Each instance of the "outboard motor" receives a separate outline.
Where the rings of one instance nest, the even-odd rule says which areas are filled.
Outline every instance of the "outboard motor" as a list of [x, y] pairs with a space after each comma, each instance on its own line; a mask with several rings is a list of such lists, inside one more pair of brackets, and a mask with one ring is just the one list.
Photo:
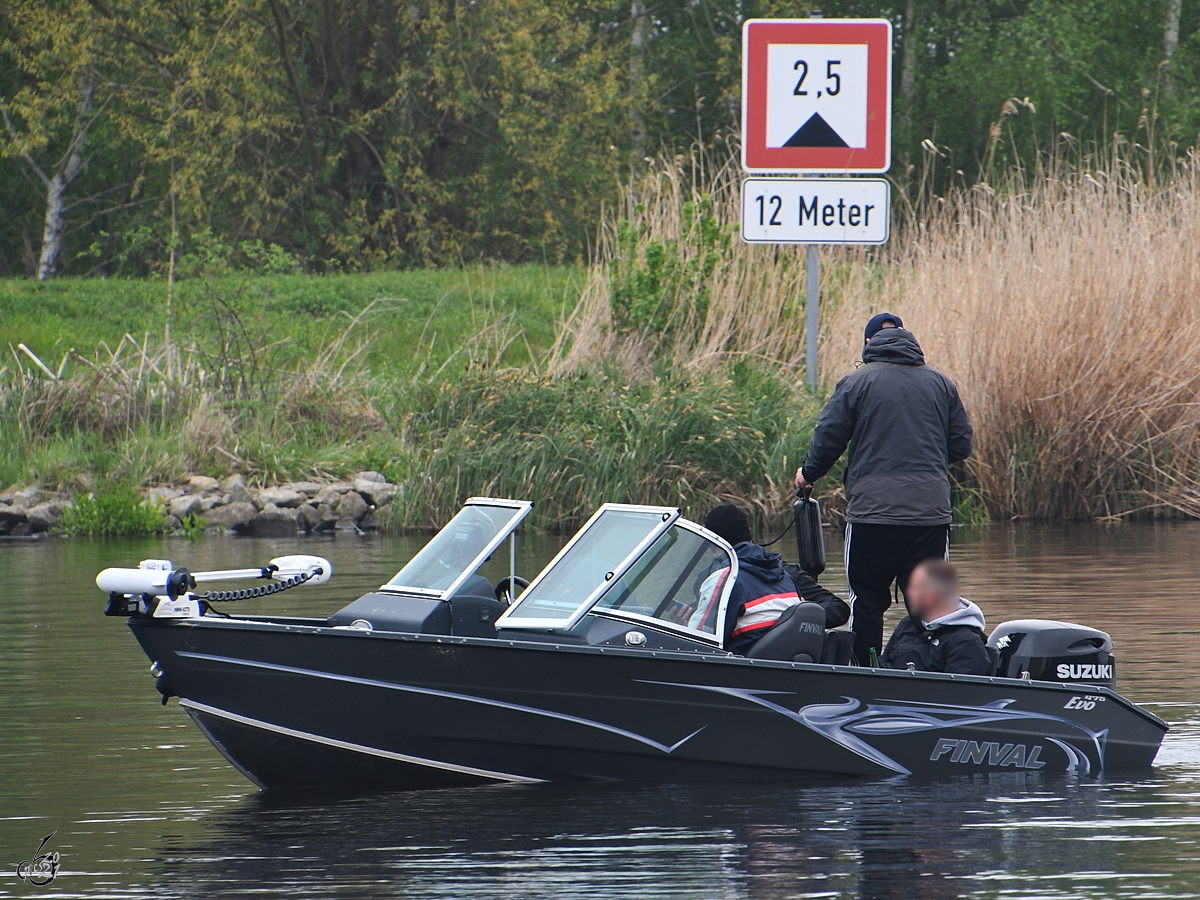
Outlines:
[[987, 645], [999, 655], [997, 674], [1002, 677], [1021, 678], [1052, 682], [1092, 684], [1115, 688], [1115, 664], [1110, 636], [1106, 633], [1083, 625], [1047, 620], [1028, 619], [1002, 623], [993, 632]]

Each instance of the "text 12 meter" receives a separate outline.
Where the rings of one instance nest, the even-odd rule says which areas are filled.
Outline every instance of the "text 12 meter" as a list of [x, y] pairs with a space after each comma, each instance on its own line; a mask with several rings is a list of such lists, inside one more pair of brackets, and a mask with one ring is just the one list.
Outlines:
[[801, 243], [806, 244], [839, 243], [884, 244], [889, 238], [890, 184], [882, 179], [837, 178], [750, 178], [743, 182], [742, 213], [742, 237], [748, 243]]

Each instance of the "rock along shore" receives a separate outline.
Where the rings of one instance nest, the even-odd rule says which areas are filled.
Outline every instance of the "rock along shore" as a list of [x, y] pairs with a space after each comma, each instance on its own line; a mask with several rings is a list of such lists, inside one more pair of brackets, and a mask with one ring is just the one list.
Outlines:
[[[346, 480], [327, 483], [297, 482], [262, 488], [249, 487], [242, 475], [234, 475], [222, 481], [203, 475], [190, 476], [183, 484], [150, 487], [141, 491], [145, 501], [163, 507], [164, 531], [183, 528], [185, 519], [200, 523], [205, 529], [260, 536], [278, 536], [330, 532], [362, 533], [379, 530], [379, 512], [392, 501], [400, 489], [378, 472], [364, 471]], [[35, 487], [0, 493], [0, 536], [25, 537], [52, 531], [72, 500], [68, 495], [47, 493]]]

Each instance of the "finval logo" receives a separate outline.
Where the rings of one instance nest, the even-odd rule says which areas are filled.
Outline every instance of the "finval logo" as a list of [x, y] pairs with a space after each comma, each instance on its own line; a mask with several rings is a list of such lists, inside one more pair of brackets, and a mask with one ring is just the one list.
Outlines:
[[53, 882], [59, 872], [60, 858], [59, 852], [42, 853], [46, 845], [54, 835], [56, 831], [43, 838], [32, 860], [22, 861], [17, 867], [17, 874], [20, 879], [34, 885], [45, 886]]

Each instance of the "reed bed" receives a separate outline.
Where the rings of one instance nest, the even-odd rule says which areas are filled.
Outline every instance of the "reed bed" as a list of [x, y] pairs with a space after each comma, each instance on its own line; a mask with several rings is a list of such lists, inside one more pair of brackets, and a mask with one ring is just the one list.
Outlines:
[[[1114, 150], [1094, 160], [1056, 161], [1042, 173], [1009, 173], [1000, 189], [982, 184], [957, 189], [901, 216], [891, 245], [877, 250], [829, 248], [822, 252], [820, 361], [825, 392], [858, 361], [863, 321], [884, 308], [899, 314], [920, 339], [929, 361], [956, 380], [977, 428], [976, 455], [957, 476], [960, 497], [972, 498], [993, 520], [1020, 517], [1066, 519], [1138, 515], [1200, 514], [1200, 199], [1200, 163], [1191, 155], [1155, 177]], [[712, 370], [734, 359], [755, 359], [798, 385], [804, 344], [803, 256], [794, 249], [753, 246], [707, 238], [691, 211], [703, 205], [715, 231], [732, 236], [738, 219], [738, 171], [693, 157], [660, 159], [604, 230], [602, 262], [594, 267], [578, 311], [566, 322], [553, 365], [558, 372], [582, 371], [615, 359], [630, 373], [650, 371], [656, 363], [691, 371]], [[621, 317], [620, 299], [628, 284], [655, 287], [657, 319]], [[703, 253], [716, 254], [702, 278], [686, 279]], [[675, 272], [677, 280], [644, 276], [644, 272]], [[807, 442], [807, 434], [794, 434], [795, 447]]]

